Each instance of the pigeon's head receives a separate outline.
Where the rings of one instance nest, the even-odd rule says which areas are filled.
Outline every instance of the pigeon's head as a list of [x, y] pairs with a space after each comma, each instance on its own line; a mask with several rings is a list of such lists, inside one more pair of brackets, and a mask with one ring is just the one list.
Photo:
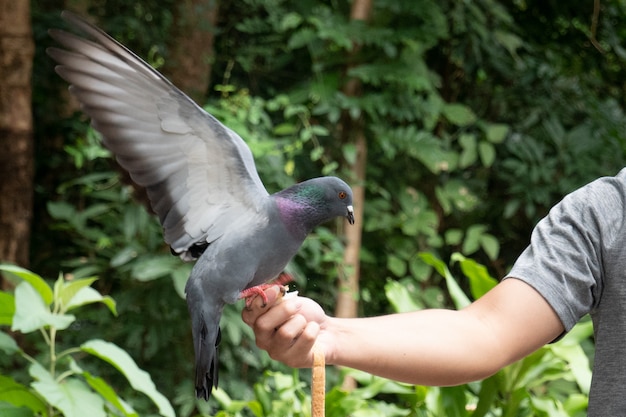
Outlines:
[[316, 186], [321, 187], [324, 191], [324, 198], [320, 203], [322, 207], [328, 210], [329, 218], [342, 217], [346, 217], [351, 226], [355, 222], [353, 204], [353, 194], [351, 188], [342, 180], [336, 177], [322, 177], [310, 180]]
[[316, 226], [337, 217], [345, 217], [350, 224], [354, 224], [353, 196], [351, 188], [341, 179], [334, 177], [319, 177], [299, 183], [276, 194], [276, 197], [286, 202], [279, 204], [282, 215], [287, 219], [287, 224], [295, 222], [302, 224], [309, 231]]

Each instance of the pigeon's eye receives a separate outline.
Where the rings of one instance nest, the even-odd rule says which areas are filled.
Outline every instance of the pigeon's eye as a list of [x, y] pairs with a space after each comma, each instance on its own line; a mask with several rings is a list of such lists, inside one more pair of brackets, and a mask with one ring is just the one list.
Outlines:
[[347, 196], [346, 192], [342, 191], [340, 193], [339, 191], [338, 197], [343, 200], [343, 198], [344, 200]]

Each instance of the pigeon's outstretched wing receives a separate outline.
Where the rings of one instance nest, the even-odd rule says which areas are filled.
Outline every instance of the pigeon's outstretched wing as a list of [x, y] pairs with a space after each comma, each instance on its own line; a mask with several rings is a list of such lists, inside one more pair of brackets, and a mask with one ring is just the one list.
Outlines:
[[243, 217], [261, 212], [264, 201], [268, 194], [258, 176], [250, 150], [240, 137], [202, 109], [164, 77], [132, 52], [101, 30], [74, 14], [64, 11], [62, 17], [73, 26], [86, 33], [92, 41], [58, 30], [51, 30], [50, 35], [67, 49], [49, 48], [48, 54], [60, 64], [56, 68], [57, 73], [71, 84], [70, 90], [79, 100], [85, 113], [91, 117], [93, 127], [103, 135], [103, 142], [115, 155], [120, 165], [128, 171], [133, 181], [146, 189], [153, 209], [159, 217], [164, 229], [165, 241], [185, 259], [191, 259], [190, 247], [217, 239], [230, 224]]

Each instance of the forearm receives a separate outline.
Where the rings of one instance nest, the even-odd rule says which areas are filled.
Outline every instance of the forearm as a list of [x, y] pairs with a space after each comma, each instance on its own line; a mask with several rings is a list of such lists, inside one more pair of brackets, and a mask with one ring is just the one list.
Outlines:
[[277, 302], [278, 290], [269, 292], [269, 302], [262, 304], [260, 300], [242, 313], [244, 321], [254, 328], [258, 347], [268, 351], [271, 357], [293, 367], [311, 367], [314, 348], [323, 350], [328, 363], [356, 368], [385, 377], [420, 385], [454, 385], [487, 377], [502, 367], [528, 354], [557, 337], [564, 329], [557, 315], [543, 297], [527, 284], [515, 279], [507, 279], [462, 311], [446, 310], [428, 310], [378, 317], [346, 319], [328, 317], [317, 303], [305, 297], [297, 297]]
[[331, 334], [334, 344], [327, 359], [328, 363], [355, 368], [381, 376], [414, 384], [429, 385], [454, 385], [487, 377], [506, 364], [508, 358], [498, 354], [497, 341], [490, 339], [489, 332], [484, 323], [463, 311], [443, 310], [425, 310], [416, 312], [371, 318], [359, 319], [349, 319], [329, 318], [326, 329]]

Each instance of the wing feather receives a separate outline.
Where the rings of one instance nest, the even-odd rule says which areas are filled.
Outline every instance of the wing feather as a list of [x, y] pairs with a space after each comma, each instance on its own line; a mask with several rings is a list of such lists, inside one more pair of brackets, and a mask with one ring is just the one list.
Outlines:
[[57, 73], [71, 84], [70, 90], [81, 103], [83, 111], [91, 117], [93, 126], [102, 134], [104, 143], [115, 155], [120, 165], [128, 171], [133, 181], [146, 189], [153, 209], [157, 214], [164, 229], [165, 241], [185, 259], [191, 258], [188, 249], [196, 243], [211, 242], [223, 234], [228, 226], [243, 216], [262, 215], [268, 194], [258, 176], [250, 149], [240, 137], [198, 106], [189, 98], [149, 65], [104, 32], [72, 13], [64, 12], [63, 18], [75, 27], [86, 33], [92, 41], [63, 31], [51, 30], [49, 34], [67, 49], [50, 48], [47, 53], [58, 62]]

